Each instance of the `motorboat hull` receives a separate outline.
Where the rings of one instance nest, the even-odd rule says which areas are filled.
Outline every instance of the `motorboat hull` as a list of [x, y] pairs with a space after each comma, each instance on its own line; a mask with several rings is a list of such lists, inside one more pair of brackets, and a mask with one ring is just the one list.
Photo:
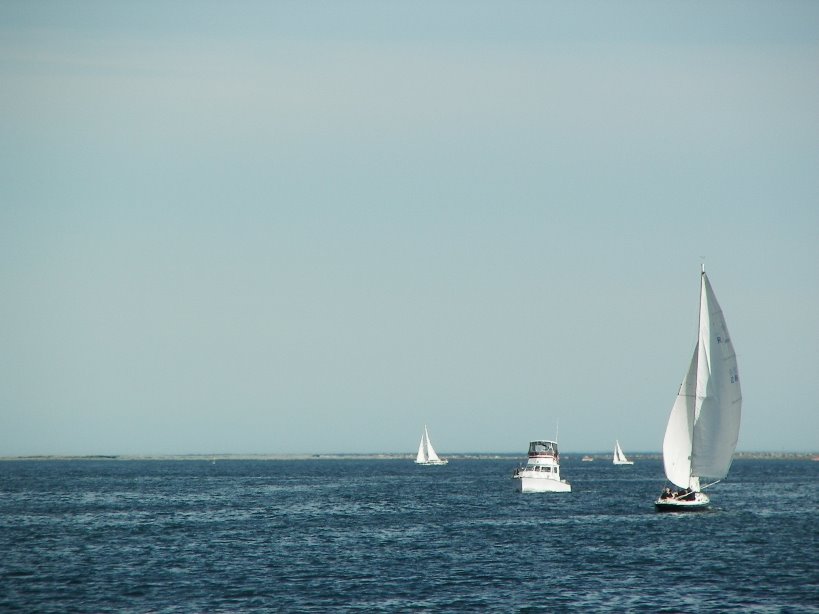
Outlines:
[[515, 476], [517, 490], [522, 493], [535, 492], [571, 492], [571, 485], [566, 481], [543, 477], [537, 477]]
[[701, 492], [696, 492], [692, 500], [687, 500], [683, 498], [661, 498], [655, 501], [655, 509], [659, 512], [675, 512], [704, 511], [710, 508], [710, 500], [708, 496]]

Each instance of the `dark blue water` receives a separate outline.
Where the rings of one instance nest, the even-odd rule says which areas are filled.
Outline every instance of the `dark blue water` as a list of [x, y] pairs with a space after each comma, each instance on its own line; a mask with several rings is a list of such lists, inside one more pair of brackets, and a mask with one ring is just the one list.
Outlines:
[[729, 479], [712, 490], [713, 511], [695, 514], [657, 514], [651, 504], [664, 484], [660, 460], [644, 460], [629, 468], [602, 462], [564, 461], [561, 473], [574, 485], [572, 494], [518, 494], [509, 477], [518, 460], [454, 460], [446, 467], [419, 467], [406, 460], [319, 460], [291, 461], [20, 461], [0, 463], [0, 610], [32, 612], [103, 611], [164, 612], [293, 611], [595, 611], [819, 611], [819, 462], [736, 460]]

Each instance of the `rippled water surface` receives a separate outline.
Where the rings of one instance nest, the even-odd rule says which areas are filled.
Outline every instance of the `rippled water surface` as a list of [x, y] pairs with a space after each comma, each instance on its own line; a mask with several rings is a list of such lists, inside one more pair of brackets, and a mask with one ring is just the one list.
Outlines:
[[736, 460], [729, 479], [711, 490], [713, 510], [696, 514], [656, 514], [651, 503], [664, 485], [661, 461], [645, 459], [630, 467], [565, 460], [561, 472], [574, 486], [571, 494], [518, 494], [510, 477], [518, 459], [454, 460], [444, 467], [419, 467], [407, 460], [181, 461], [17, 461], [0, 463], [0, 611], [49, 612], [157, 611], [176, 612], [379, 610], [479, 611], [819, 611], [819, 462]]

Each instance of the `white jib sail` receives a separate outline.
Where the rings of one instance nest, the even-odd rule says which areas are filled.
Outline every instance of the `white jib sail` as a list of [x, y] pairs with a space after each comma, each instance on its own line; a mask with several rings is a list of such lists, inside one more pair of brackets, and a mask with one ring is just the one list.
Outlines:
[[698, 341], [687, 373], [681, 385], [670, 415], [663, 443], [663, 456], [666, 475], [671, 482], [682, 488], [699, 489], [699, 476], [720, 479], [726, 476], [736, 447], [741, 413], [741, 397], [736, 358], [722, 313], [704, 271], [701, 282], [700, 323]]
[[695, 349], [688, 371], [681, 385], [676, 399], [670, 414], [663, 443], [663, 456], [665, 472], [668, 479], [677, 486], [683, 488], [689, 488], [691, 472], [691, 446], [693, 426], [694, 410], [696, 399], [696, 379], [698, 351]]

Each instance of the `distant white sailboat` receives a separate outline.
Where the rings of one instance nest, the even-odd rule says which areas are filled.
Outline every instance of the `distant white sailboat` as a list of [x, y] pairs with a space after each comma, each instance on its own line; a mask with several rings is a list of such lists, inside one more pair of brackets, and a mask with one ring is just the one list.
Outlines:
[[701, 478], [720, 480], [728, 474], [737, 442], [741, 416], [741, 393], [736, 356], [723, 314], [703, 267], [701, 278], [698, 340], [686, 375], [681, 385], [670, 414], [663, 444], [663, 456], [665, 472], [669, 482], [683, 490], [674, 492], [668, 487], [655, 502], [657, 511], [678, 511], [706, 509], [711, 499], [701, 490], [716, 483], [701, 485]]
[[424, 428], [415, 462], [416, 463], [422, 465], [446, 465], [448, 460], [440, 458], [435, 451], [431, 443], [426, 424]]
[[614, 449], [613, 458], [613, 465], [632, 465], [635, 463], [627, 459], [627, 458], [623, 452], [618, 440], [616, 440]]

